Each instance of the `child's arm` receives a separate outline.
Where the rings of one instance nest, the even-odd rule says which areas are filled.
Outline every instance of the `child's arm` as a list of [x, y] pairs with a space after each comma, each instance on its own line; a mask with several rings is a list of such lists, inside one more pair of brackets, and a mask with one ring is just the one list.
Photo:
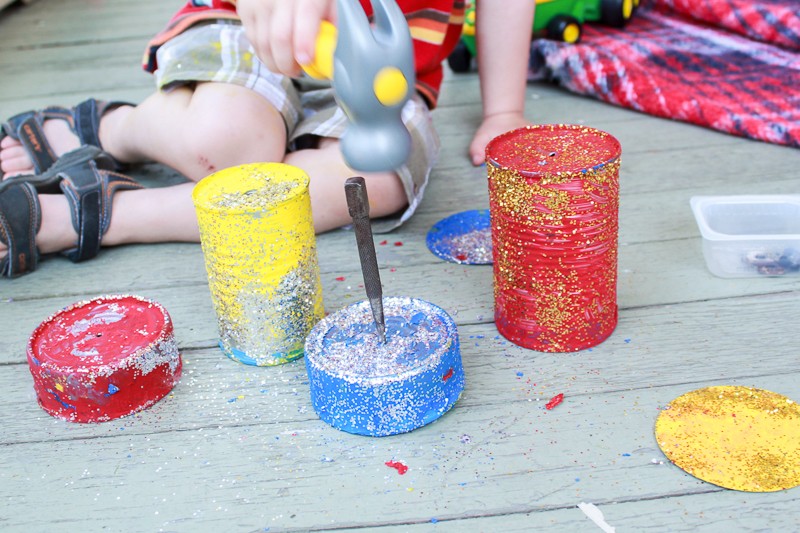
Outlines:
[[476, 3], [476, 37], [478, 68], [483, 106], [483, 119], [471, 142], [469, 150], [473, 164], [481, 165], [485, 158], [485, 148], [489, 141], [499, 134], [529, 124], [524, 115], [527, 74], [535, 4], [534, 0], [481, 0]]
[[313, 60], [316, 40], [322, 20], [335, 21], [335, 0], [237, 0], [236, 6], [248, 39], [252, 44], [258, 56], [270, 70], [292, 77], [298, 76], [301, 70], [299, 65], [309, 63]]

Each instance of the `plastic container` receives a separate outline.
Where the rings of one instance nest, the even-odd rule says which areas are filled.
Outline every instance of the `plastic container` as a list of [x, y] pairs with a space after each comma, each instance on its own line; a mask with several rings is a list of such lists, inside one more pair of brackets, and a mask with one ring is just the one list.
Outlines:
[[739, 195], [735, 196], [696, 196], [691, 198], [690, 203], [703, 238], [703, 253], [708, 267], [712, 274], [724, 278], [797, 275], [800, 271], [800, 195]]

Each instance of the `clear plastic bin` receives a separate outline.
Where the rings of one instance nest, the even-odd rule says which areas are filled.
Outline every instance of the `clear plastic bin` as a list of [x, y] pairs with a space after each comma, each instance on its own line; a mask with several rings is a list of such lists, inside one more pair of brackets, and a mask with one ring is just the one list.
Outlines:
[[723, 278], [796, 275], [800, 274], [800, 195], [739, 195], [735, 196], [696, 196], [691, 198], [690, 202], [703, 239], [703, 252], [708, 268], [713, 274]]

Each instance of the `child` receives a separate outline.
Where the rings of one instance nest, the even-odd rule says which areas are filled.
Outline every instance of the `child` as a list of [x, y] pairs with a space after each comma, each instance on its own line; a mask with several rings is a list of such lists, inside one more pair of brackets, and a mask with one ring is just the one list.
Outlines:
[[[300, 65], [312, 61], [316, 36], [323, 19], [335, 21], [335, 0], [195, 0], [188, 2], [148, 47], [145, 67], [154, 71], [159, 90], [138, 105], [88, 100], [73, 108], [53, 108], [19, 115], [3, 125], [4, 138], [0, 142], [0, 166], [7, 179], [0, 183], [0, 273], [10, 277], [34, 270], [39, 253], [70, 251], [68, 257], [78, 261], [95, 256], [101, 245], [177, 241], [200, 242], [191, 193], [194, 183], [218, 169], [254, 162], [273, 161], [294, 165], [308, 173], [315, 230], [322, 233], [350, 222], [343, 189], [343, 181], [357, 173], [347, 167], [337, 145], [347, 122], [329, 87], [302, 76]], [[367, 174], [372, 216], [385, 218], [375, 223], [375, 231], [389, 231], [407, 219], [417, 207], [438, 153], [438, 141], [429, 112], [436, 105], [443, 72], [442, 63], [459, 38], [464, 8], [463, 0], [398, 0], [414, 36], [417, 93], [403, 109], [403, 117], [412, 137], [412, 152], [406, 164], [392, 171]], [[482, 0], [479, 4], [477, 35], [484, 117], [468, 149], [474, 165], [482, 163], [485, 145], [496, 135], [527, 123], [523, 116], [527, 63], [534, 3], [529, 0]], [[170, 166], [188, 178], [188, 183], [158, 188], [143, 188], [116, 171], [123, 165], [151, 161]], [[57, 158], [83, 145], [98, 146], [106, 153], [88, 148]], [[368, 16], [372, 11], [370, 1], [360, 0]], [[86, 196], [87, 187], [97, 196]]]

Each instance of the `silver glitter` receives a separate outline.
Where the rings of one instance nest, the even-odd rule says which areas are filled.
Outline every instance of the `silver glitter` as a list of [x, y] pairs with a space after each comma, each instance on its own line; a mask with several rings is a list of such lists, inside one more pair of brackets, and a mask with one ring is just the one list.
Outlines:
[[321, 369], [338, 375], [357, 379], [390, 377], [394, 379], [399, 375], [435, 365], [450, 345], [452, 333], [440, 314], [420, 305], [409, 305], [409, 299], [390, 297], [384, 299], [384, 311], [386, 322], [386, 343], [380, 342], [368, 302], [362, 302], [326, 318], [321, 328], [325, 331], [319, 338], [324, 353], [315, 362]]
[[449, 250], [452, 255], [454, 262], [465, 264], [487, 264], [492, 263], [492, 243], [491, 228], [473, 230], [463, 234], [443, 239], [442, 242], [445, 248]]

